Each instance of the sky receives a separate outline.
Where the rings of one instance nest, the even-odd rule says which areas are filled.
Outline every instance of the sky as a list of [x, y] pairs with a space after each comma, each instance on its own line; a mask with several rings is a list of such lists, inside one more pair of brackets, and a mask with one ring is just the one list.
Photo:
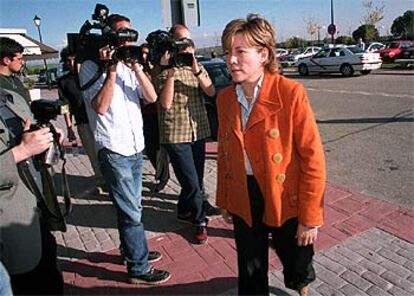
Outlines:
[[[161, 0], [104, 0], [100, 1], [82, 0], [0, 0], [0, 28], [22, 28], [27, 30], [28, 35], [35, 39], [39, 39], [37, 29], [34, 25], [33, 19], [36, 14], [41, 18], [41, 30], [43, 42], [52, 47], [60, 49], [66, 45], [66, 32], [77, 32], [86, 20], [92, 21], [91, 16], [97, 3], [105, 4], [109, 9], [111, 13], [118, 13], [128, 16], [131, 20], [133, 27], [141, 33], [138, 43], [144, 42], [148, 33], [158, 29], [164, 29], [161, 17]], [[249, 13], [258, 13], [262, 15], [275, 27], [277, 34], [277, 43], [295, 36], [310, 39], [306, 31], [305, 19], [315, 19], [324, 27], [321, 32], [321, 38], [326, 37], [326, 27], [330, 24], [331, 0], [199, 0], [200, 5], [201, 23], [200, 27], [190, 27], [197, 47], [219, 45], [221, 34], [226, 24], [231, 20], [237, 18], [244, 18]], [[333, 0], [334, 17], [339, 35], [350, 35], [361, 23], [362, 17], [367, 14], [361, 0]], [[378, 5], [382, 3], [385, 5], [384, 18], [377, 26], [382, 36], [390, 30], [393, 20], [408, 10], [414, 10], [414, 0], [373, 0], [374, 4]]]

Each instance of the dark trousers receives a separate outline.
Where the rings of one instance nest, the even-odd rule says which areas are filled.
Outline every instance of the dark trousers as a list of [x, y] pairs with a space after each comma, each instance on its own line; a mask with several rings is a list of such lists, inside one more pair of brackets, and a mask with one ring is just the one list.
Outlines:
[[251, 228], [240, 217], [233, 215], [235, 238], [237, 250], [239, 277], [238, 281], [239, 295], [269, 295], [268, 272], [269, 233], [272, 235], [272, 244], [283, 266], [284, 281], [287, 288], [298, 290], [307, 285], [315, 279], [315, 273], [312, 265], [313, 249], [313, 245], [309, 245], [305, 247], [297, 245], [296, 233], [298, 224], [297, 218], [290, 219], [284, 223], [281, 227], [268, 227], [262, 221], [264, 210], [264, 202], [263, 197], [257, 182], [254, 177], [248, 176], [248, 187], [253, 224]]
[[156, 172], [155, 179], [160, 181], [160, 183], [167, 183], [169, 179], [169, 162], [168, 155], [164, 148], [160, 146], [159, 135], [159, 129], [158, 118], [157, 113], [143, 113], [143, 128], [145, 143], [145, 153], [150, 161]]
[[41, 220], [42, 242], [42, 250], [41, 259], [38, 265], [32, 271], [22, 274], [10, 275], [12, 288], [14, 295], [59, 295], [63, 294], [63, 278], [61, 273], [57, 267], [57, 246], [55, 238], [50, 232]]
[[193, 142], [172, 144], [163, 144], [168, 153], [174, 172], [181, 187], [178, 204], [178, 215], [185, 215], [190, 211], [196, 223], [200, 224], [205, 223], [206, 218], [203, 208], [202, 188], [204, 172], [205, 154], [205, 139]]

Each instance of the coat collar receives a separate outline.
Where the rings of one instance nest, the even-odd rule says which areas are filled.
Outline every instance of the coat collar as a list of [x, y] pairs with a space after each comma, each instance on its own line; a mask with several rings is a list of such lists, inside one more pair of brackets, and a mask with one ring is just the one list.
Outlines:
[[[246, 127], [246, 131], [253, 127], [254, 125], [275, 113], [277, 113], [283, 106], [279, 91], [278, 85], [280, 80], [280, 76], [266, 72], [265, 72], [262, 86], [257, 99], [255, 102]], [[231, 122], [232, 130], [236, 132], [240, 132], [239, 136], [241, 136], [241, 109], [240, 104], [237, 99], [236, 86], [233, 84], [231, 94], [231, 100], [229, 100], [228, 112], [225, 113], [226, 118]]]

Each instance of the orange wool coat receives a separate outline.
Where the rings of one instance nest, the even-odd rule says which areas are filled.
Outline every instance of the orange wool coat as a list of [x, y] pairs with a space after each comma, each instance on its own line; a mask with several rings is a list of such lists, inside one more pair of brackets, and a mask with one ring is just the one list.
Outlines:
[[298, 217], [300, 223], [314, 226], [323, 224], [323, 210], [324, 194], [326, 183], [326, 172], [323, 148], [317, 126], [304, 88], [301, 84], [279, 75], [265, 72], [261, 89], [247, 123], [246, 129], [242, 131], [241, 114], [241, 108], [236, 95], [235, 85], [230, 86], [219, 93], [217, 103], [219, 121], [218, 144], [218, 168], [216, 205], [242, 218], [248, 225], [252, 225], [252, 221], [248, 195], [244, 152], [248, 155], [254, 176], [257, 180], [264, 197], [265, 207], [263, 222], [269, 226], [280, 226], [289, 218]]

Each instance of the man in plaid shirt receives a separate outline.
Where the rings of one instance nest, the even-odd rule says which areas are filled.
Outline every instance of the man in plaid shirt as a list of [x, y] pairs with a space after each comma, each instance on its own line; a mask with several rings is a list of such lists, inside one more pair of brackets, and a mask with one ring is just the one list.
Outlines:
[[[198, 64], [194, 56], [194, 48], [189, 30], [183, 25], [175, 25], [171, 30], [174, 40], [179, 41], [187, 40], [191, 44], [187, 47], [180, 49], [179, 53], [190, 53], [193, 57], [193, 66], [171, 67], [161, 72], [156, 79], [156, 83], [159, 94], [159, 102], [161, 106], [159, 114], [160, 126], [160, 142], [167, 150], [176, 176], [182, 188], [178, 203], [178, 219], [183, 222], [188, 222], [196, 226], [194, 239], [197, 244], [204, 244], [207, 240], [207, 221], [203, 204], [203, 192], [202, 194], [205, 155], [205, 139], [211, 135], [206, 110], [204, 104], [203, 92], [210, 96], [214, 96], [215, 92], [214, 86], [203, 66]], [[162, 65], [168, 64], [170, 54], [167, 50], [161, 61]]]

